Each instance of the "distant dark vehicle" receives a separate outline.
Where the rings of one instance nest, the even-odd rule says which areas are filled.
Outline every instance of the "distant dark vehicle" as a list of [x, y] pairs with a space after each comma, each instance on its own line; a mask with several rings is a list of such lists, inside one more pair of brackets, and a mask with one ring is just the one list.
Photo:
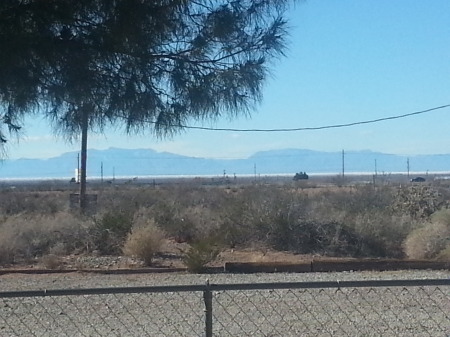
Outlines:
[[412, 178], [411, 181], [412, 182], [425, 182], [426, 180], [425, 178], [421, 177], [414, 177], [416, 178]]
[[295, 181], [301, 180], [305, 180], [309, 179], [309, 176], [305, 173], [307, 172], [299, 172], [301, 173], [296, 173], [293, 179]]

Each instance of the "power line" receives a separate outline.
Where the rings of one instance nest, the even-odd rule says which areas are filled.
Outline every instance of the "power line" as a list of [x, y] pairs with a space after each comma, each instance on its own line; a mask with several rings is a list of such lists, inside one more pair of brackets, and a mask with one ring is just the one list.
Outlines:
[[[406, 114], [398, 115], [375, 119], [370, 120], [347, 123], [341, 124], [337, 124], [314, 127], [285, 128], [267, 129], [247, 129], [225, 128], [201, 127], [202, 126], [175, 125], [171, 125], [174, 127], [178, 127], [188, 129], [193, 129], [211, 131], [222, 131], [245, 132], [283, 132], [306, 131], [310, 131], [327, 129], [348, 127], [353, 126], [359, 125], [376, 123], [384, 121], [399, 119], [413, 116], [427, 113], [433, 111], [450, 107], [450, 103], [446, 105], [444, 105]], [[156, 123], [155, 122], [147, 122], [155, 124]]]

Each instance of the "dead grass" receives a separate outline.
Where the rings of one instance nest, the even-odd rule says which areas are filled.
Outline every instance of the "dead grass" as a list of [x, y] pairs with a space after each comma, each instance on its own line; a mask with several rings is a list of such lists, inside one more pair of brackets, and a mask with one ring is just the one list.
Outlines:
[[444, 209], [434, 214], [431, 218], [430, 222], [426, 223], [421, 227], [414, 230], [409, 234], [404, 243], [405, 252], [408, 257], [414, 259], [432, 259], [437, 258], [442, 260], [449, 256], [450, 244], [450, 210]]
[[61, 257], [53, 254], [46, 254], [48, 255], [43, 255], [39, 260], [40, 264], [43, 265], [44, 268], [52, 270], [61, 269], [62, 269], [63, 265]]
[[141, 259], [145, 265], [150, 266], [156, 253], [160, 252], [163, 243], [164, 237], [164, 233], [160, 229], [153, 225], [148, 225], [144, 227], [138, 227], [132, 230], [132, 231], [128, 236], [125, 242], [123, 249], [124, 254], [127, 256]]

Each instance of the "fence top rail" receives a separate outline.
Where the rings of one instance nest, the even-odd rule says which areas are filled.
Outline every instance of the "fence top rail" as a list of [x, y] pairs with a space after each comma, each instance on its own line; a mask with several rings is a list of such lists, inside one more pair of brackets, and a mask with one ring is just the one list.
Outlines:
[[265, 290], [284, 289], [341, 288], [386, 287], [407, 287], [438, 286], [450, 286], [450, 279], [410, 279], [408, 280], [375, 280], [353, 281], [338, 281], [312, 282], [284, 282], [262, 283], [215, 284], [211, 284], [207, 283], [202, 285], [184, 285], [162, 286], [94, 288], [61, 289], [43, 290], [14, 291], [0, 292], [0, 298], [31, 297], [65, 296], [88, 295], [125, 294], [137, 293], [190, 292], [218, 291], [227, 290], [231, 291], [244, 290]]
[[312, 282], [289, 282], [267, 283], [235, 284], [211, 284], [210, 287], [212, 291], [228, 290], [253, 290], [276, 289], [295, 289], [318, 288], [343, 288], [384, 287], [402, 287], [425, 286], [450, 286], [450, 279], [413, 279], [409, 280], [373, 280], [351, 281], [340, 281], [338, 280], [334, 281]]
[[131, 287], [120, 287], [98, 288], [85, 288], [63, 289], [51, 289], [23, 291], [18, 291], [0, 292], [0, 298], [11, 297], [31, 297], [60, 296], [83, 295], [95, 295], [118, 294], [144, 293], [181, 292], [200, 292], [205, 290], [206, 285], [175, 285], [173, 286], [153, 286]]

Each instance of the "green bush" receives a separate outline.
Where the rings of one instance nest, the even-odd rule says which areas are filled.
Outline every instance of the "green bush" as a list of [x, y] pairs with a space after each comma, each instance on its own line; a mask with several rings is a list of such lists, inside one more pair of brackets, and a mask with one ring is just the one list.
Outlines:
[[120, 254], [124, 243], [133, 226], [133, 215], [126, 212], [115, 212], [111, 211], [104, 214], [98, 219], [94, 219], [94, 225], [91, 229], [91, 232], [93, 244], [93, 249], [97, 250], [100, 254], [111, 255]]
[[190, 247], [183, 257], [183, 262], [186, 266], [188, 270], [193, 273], [200, 273], [204, 272], [207, 265], [215, 260], [220, 253], [220, 249], [217, 245], [215, 241], [210, 239], [204, 239], [196, 242], [192, 243]]

